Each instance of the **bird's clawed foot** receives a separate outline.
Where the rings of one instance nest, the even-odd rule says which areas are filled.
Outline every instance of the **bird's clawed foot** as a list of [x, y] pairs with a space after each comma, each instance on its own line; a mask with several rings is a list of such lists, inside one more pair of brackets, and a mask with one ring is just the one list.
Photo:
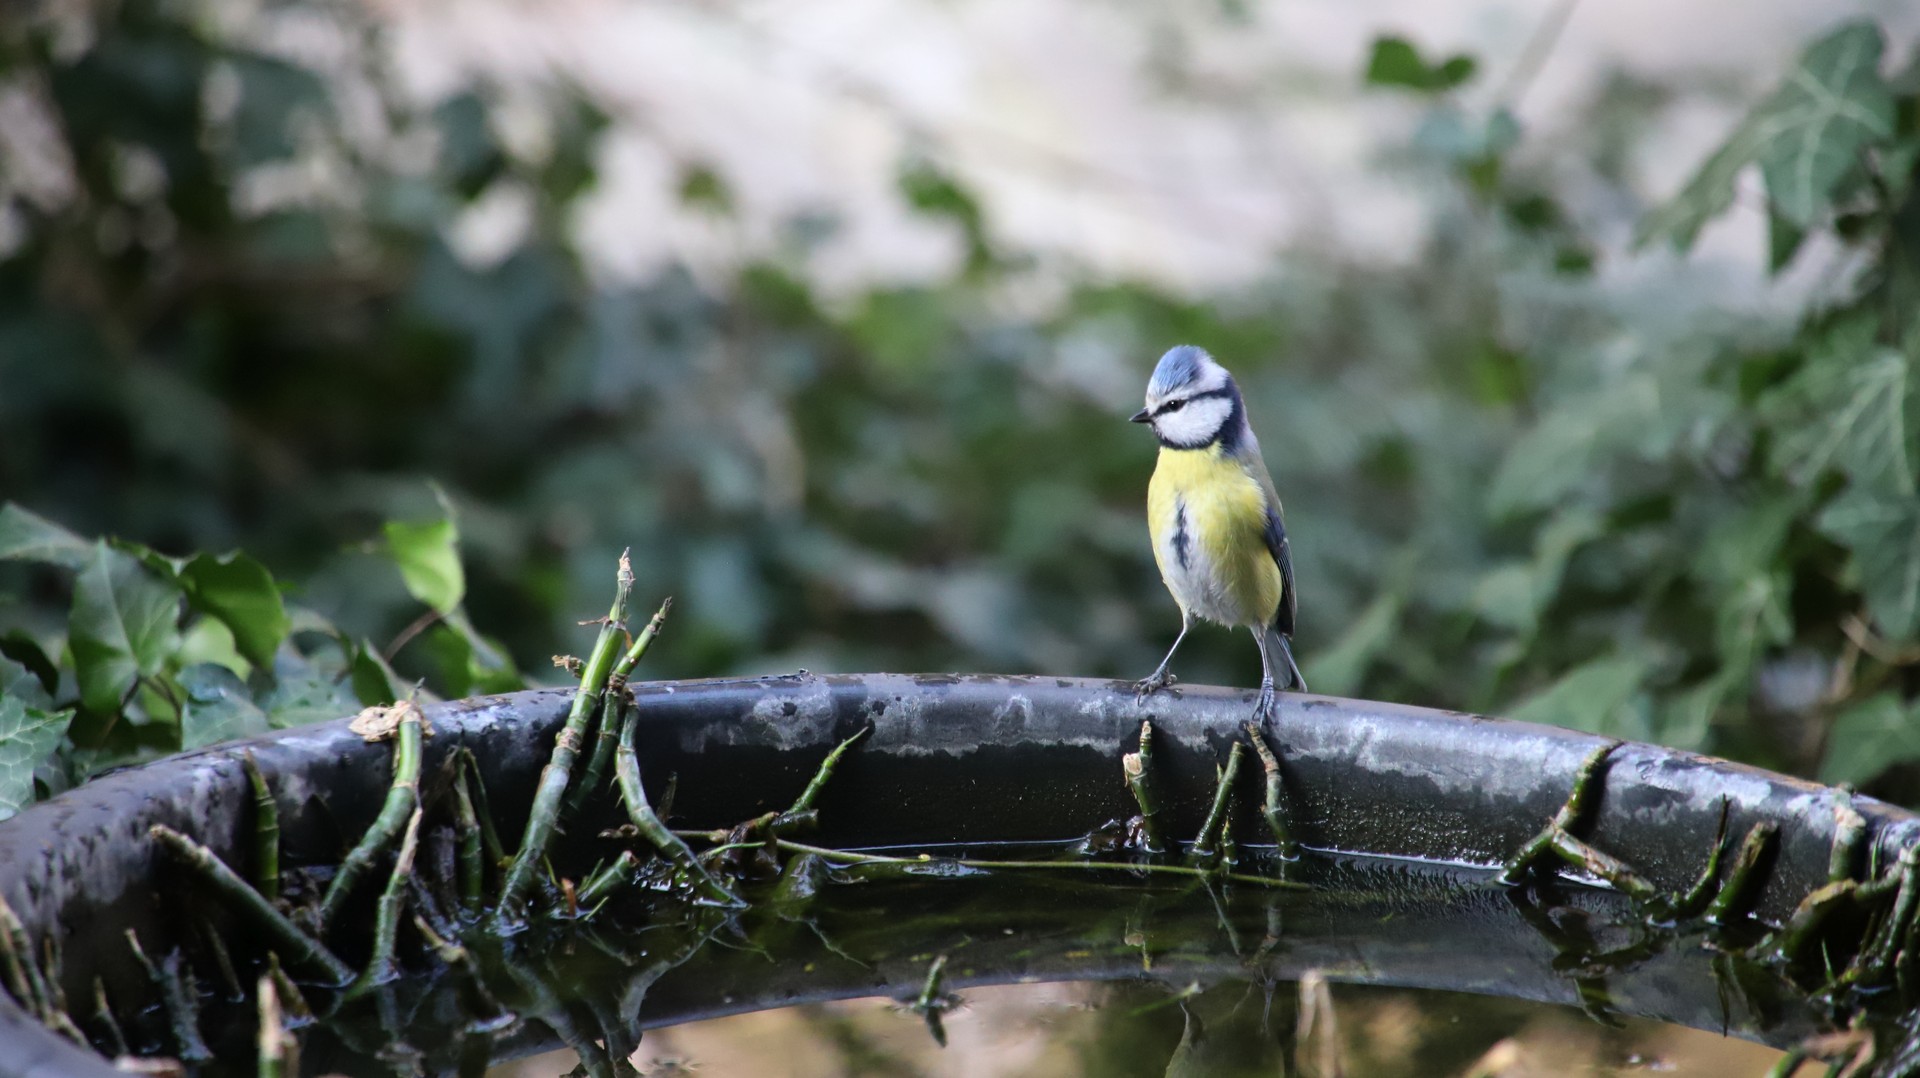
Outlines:
[[1264, 728], [1270, 725], [1276, 709], [1277, 695], [1271, 680], [1262, 684], [1256, 700], [1253, 719], [1258, 724]]
[[1143, 703], [1147, 697], [1161, 690], [1175, 685], [1179, 679], [1162, 667], [1146, 678], [1134, 683], [1137, 704]]

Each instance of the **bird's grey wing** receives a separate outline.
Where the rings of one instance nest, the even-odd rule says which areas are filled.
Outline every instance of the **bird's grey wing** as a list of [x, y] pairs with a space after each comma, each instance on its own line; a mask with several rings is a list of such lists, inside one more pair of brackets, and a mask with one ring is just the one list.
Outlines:
[[1291, 637], [1295, 630], [1297, 611], [1297, 592], [1281, 502], [1260, 451], [1257, 438], [1249, 430], [1241, 445], [1239, 462], [1244, 471], [1262, 486], [1266, 503], [1265, 542], [1281, 573], [1283, 592], [1274, 627], [1283, 635]]

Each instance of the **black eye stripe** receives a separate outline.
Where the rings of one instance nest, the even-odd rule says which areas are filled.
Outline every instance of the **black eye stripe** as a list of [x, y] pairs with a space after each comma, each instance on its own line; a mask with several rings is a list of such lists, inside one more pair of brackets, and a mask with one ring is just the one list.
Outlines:
[[1222, 398], [1231, 398], [1233, 394], [1231, 388], [1224, 387], [1217, 389], [1193, 394], [1186, 398], [1181, 398], [1164, 403], [1152, 414], [1156, 417], [1178, 411], [1187, 404], [1198, 400]]

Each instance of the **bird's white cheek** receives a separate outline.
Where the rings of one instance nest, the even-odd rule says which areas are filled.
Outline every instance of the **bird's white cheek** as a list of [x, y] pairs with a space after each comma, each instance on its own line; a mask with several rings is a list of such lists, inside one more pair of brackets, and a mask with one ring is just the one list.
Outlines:
[[1231, 403], [1224, 399], [1205, 399], [1190, 403], [1181, 410], [1156, 417], [1153, 426], [1163, 440], [1182, 445], [1204, 444], [1213, 440], [1231, 413]]

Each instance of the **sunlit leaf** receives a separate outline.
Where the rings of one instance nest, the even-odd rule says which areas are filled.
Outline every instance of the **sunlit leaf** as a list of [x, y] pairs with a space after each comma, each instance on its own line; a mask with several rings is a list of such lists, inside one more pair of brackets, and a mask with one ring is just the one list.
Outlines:
[[1920, 713], [1894, 693], [1882, 693], [1851, 706], [1836, 717], [1829, 731], [1826, 752], [1819, 771], [1819, 780], [1830, 784], [1843, 782], [1864, 783], [1895, 764], [1920, 760]]
[[274, 578], [263, 565], [243, 553], [235, 552], [220, 556], [200, 554], [187, 563], [180, 576], [190, 603], [196, 608], [218, 619], [228, 627], [241, 654], [257, 667], [270, 668], [276, 651], [292, 627]]
[[179, 644], [178, 620], [182, 593], [156, 577], [141, 563], [101, 542], [95, 545], [92, 557], [76, 579], [69, 625], [69, 641], [82, 700], [89, 709], [105, 713], [114, 712], [137, 678], [158, 674]]
[[1635, 705], [1642, 685], [1653, 666], [1645, 656], [1626, 654], [1606, 656], [1585, 662], [1505, 713], [1506, 717], [1516, 720], [1554, 725], [1589, 733], [1626, 737], [1647, 737], [1647, 715]]
[[389, 521], [384, 529], [388, 550], [400, 572], [410, 594], [423, 603], [444, 614], [458, 606], [464, 595], [465, 581], [458, 550], [458, 530], [452, 516], [437, 520], [420, 522]]
[[18, 696], [0, 694], [0, 821], [9, 818], [34, 800], [34, 771], [50, 755], [60, 742], [73, 715], [70, 710], [52, 711], [30, 705]]

